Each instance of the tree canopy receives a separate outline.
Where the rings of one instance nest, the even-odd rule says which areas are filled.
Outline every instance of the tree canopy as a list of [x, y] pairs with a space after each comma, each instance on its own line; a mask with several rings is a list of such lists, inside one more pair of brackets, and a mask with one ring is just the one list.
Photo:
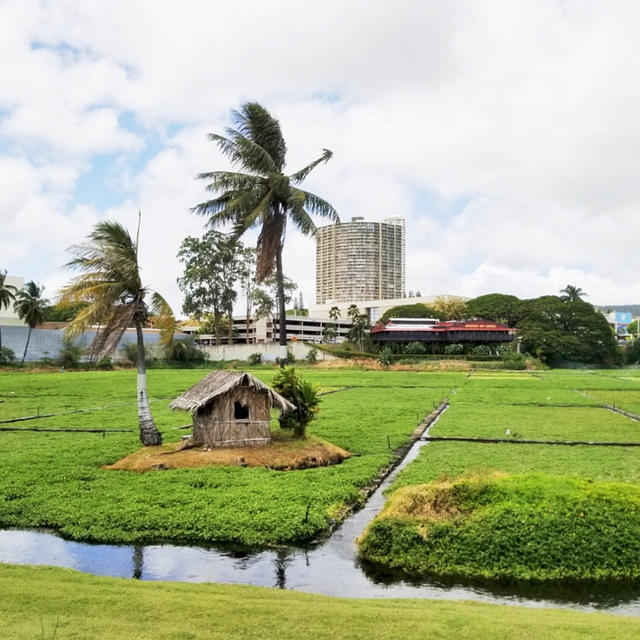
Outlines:
[[445, 316], [443, 312], [439, 311], [434, 308], [423, 303], [413, 303], [415, 304], [398, 305], [389, 309], [381, 316], [380, 321], [385, 322], [391, 318], [435, 318], [440, 320], [444, 320]]

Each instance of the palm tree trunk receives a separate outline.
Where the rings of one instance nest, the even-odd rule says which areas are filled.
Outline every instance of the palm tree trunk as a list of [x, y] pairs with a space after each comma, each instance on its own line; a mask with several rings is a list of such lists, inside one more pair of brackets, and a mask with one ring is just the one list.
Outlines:
[[0, 328], [0, 350], [2, 347], [2, 342], [1, 327]]
[[228, 333], [228, 346], [232, 345], [233, 341], [233, 323], [232, 310], [233, 312], [232, 306], [229, 306], [228, 311], [229, 322]]
[[251, 341], [249, 330], [251, 319], [251, 303], [249, 287], [248, 281], [246, 290], [247, 292], [246, 315], [246, 344], [249, 344]]
[[20, 365], [22, 367], [24, 363], [26, 356], [30, 339], [32, 328], [33, 327], [29, 326], [29, 329], [26, 343], [22, 358]]
[[147, 390], [147, 382], [143, 332], [142, 327], [142, 322], [140, 317], [137, 313], [136, 320], [137, 348], [137, 397], [138, 415], [140, 434], [140, 440], [144, 446], [152, 446], [162, 444], [162, 437], [155, 424], [151, 414]]
[[283, 368], [287, 358], [286, 318], [284, 284], [284, 276], [282, 266], [282, 244], [280, 244], [276, 254], [276, 271], [277, 293], [277, 298], [279, 325], [280, 364]]

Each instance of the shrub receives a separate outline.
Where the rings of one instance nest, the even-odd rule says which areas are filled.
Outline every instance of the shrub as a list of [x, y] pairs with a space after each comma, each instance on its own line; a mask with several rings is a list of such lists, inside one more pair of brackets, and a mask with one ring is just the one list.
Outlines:
[[249, 364], [254, 366], [257, 365], [261, 364], [262, 360], [262, 354], [258, 352], [249, 355], [247, 359]]
[[476, 345], [472, 350], [472, 355], [477, 356], [490, 356], [491, 352], [489, 347], [485, 345]]
[[424, 345], [420, 342], [416, 341], [407, 344], [404, 350], [406, 354], [417, 355], [424, 354], [425, 350]]
[[378, 362], [385, 367], [387, 367], [391, 364], [392, 360], [392, 355], [393, 357], [392, 350], [386, 345], [380, 352], [378, 356]]
[[58, 364], [65, 368], [77, 367], [84, 352], [84, 348], [70, 337], [65, 337], [63, 340], [61, 349], [58, 356]]
[[7, 364], [15, 360], [15, 354], [13, 350], [7, 347], [2, 347], [0, 350], [0, 364]]
[[111, 360], [111, 358], [107, 356], [105, 356], [99, 360], [95, 365], [97, 369], [102, 370], [112, 370], [113, 368]]
[[444, 353], [447, 355], [459, 355], [463, 354], [464, 350], [464, 345], [458, 343], [454, 343], [445, 346]]
[[522, 370], [526, 369], [527, 365], [527, 359], [524, 354], [518, 353], [511, 351], [504, 351], [501, 355], [502, 360], [505, 364], [506, 368], [511, 369], [518, 370]]
[[137, 361], [137, 344], [134, 342], [129, 341], [122, 343], [119, 349], [120, 355], [122, 359], [130, 363], [135, 365]]
[[309, 364], [315, 364], [317, 361], [317, 357], [318, 353], [317, 349], [316, 349], [312, 347], [308, 352], [306, 356], [306, 359]]
[[189, 337], [181, 340], [174, 340], [169, 348], [168, 357], [169, 361], [184, 363], [184, 364], [201, 363], [206, 360], [206, 354], [196, 346], [193, 338]]
[[274, 377], [272, 383], [274, 389], [289, 401], [296, 406], [296, 410], [281, 415], [279, 421], [282, 428], [293, 429], [296, 436], [304, 438], [307, 425], [311, 422], [318, 410], [319, 399], [317, 387], [311, 383], [298, 377], [293, 367], [284, 367]]

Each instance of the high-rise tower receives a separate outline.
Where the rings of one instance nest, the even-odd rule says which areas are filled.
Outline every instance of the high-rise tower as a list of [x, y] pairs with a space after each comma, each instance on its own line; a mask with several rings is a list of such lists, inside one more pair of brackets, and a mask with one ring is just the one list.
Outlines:
[[335, 224], [318, 228], [316, 238], [316, 304], [364, 300], [402, 298], [405, 294], [405, 223], [403, 218], [391, 217], [381, 222], [368, 222], [361, 218], [354, 217], [351, 222]]

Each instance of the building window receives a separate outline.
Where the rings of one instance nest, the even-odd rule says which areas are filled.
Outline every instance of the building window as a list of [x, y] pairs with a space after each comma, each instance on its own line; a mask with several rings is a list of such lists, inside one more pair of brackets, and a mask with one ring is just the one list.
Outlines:
[[234, 406], [234, 416], [236, 420], [249, 420], [249, 410], [248, 406], [244, 405], [239, 401], [235, 401]]
[[370, 323], [373, 324], [377, 322], [379, 320], [380, 316], [380, 308], [378, 307], [370, 307], [372, 308], [367, 308], [367, 312]]

